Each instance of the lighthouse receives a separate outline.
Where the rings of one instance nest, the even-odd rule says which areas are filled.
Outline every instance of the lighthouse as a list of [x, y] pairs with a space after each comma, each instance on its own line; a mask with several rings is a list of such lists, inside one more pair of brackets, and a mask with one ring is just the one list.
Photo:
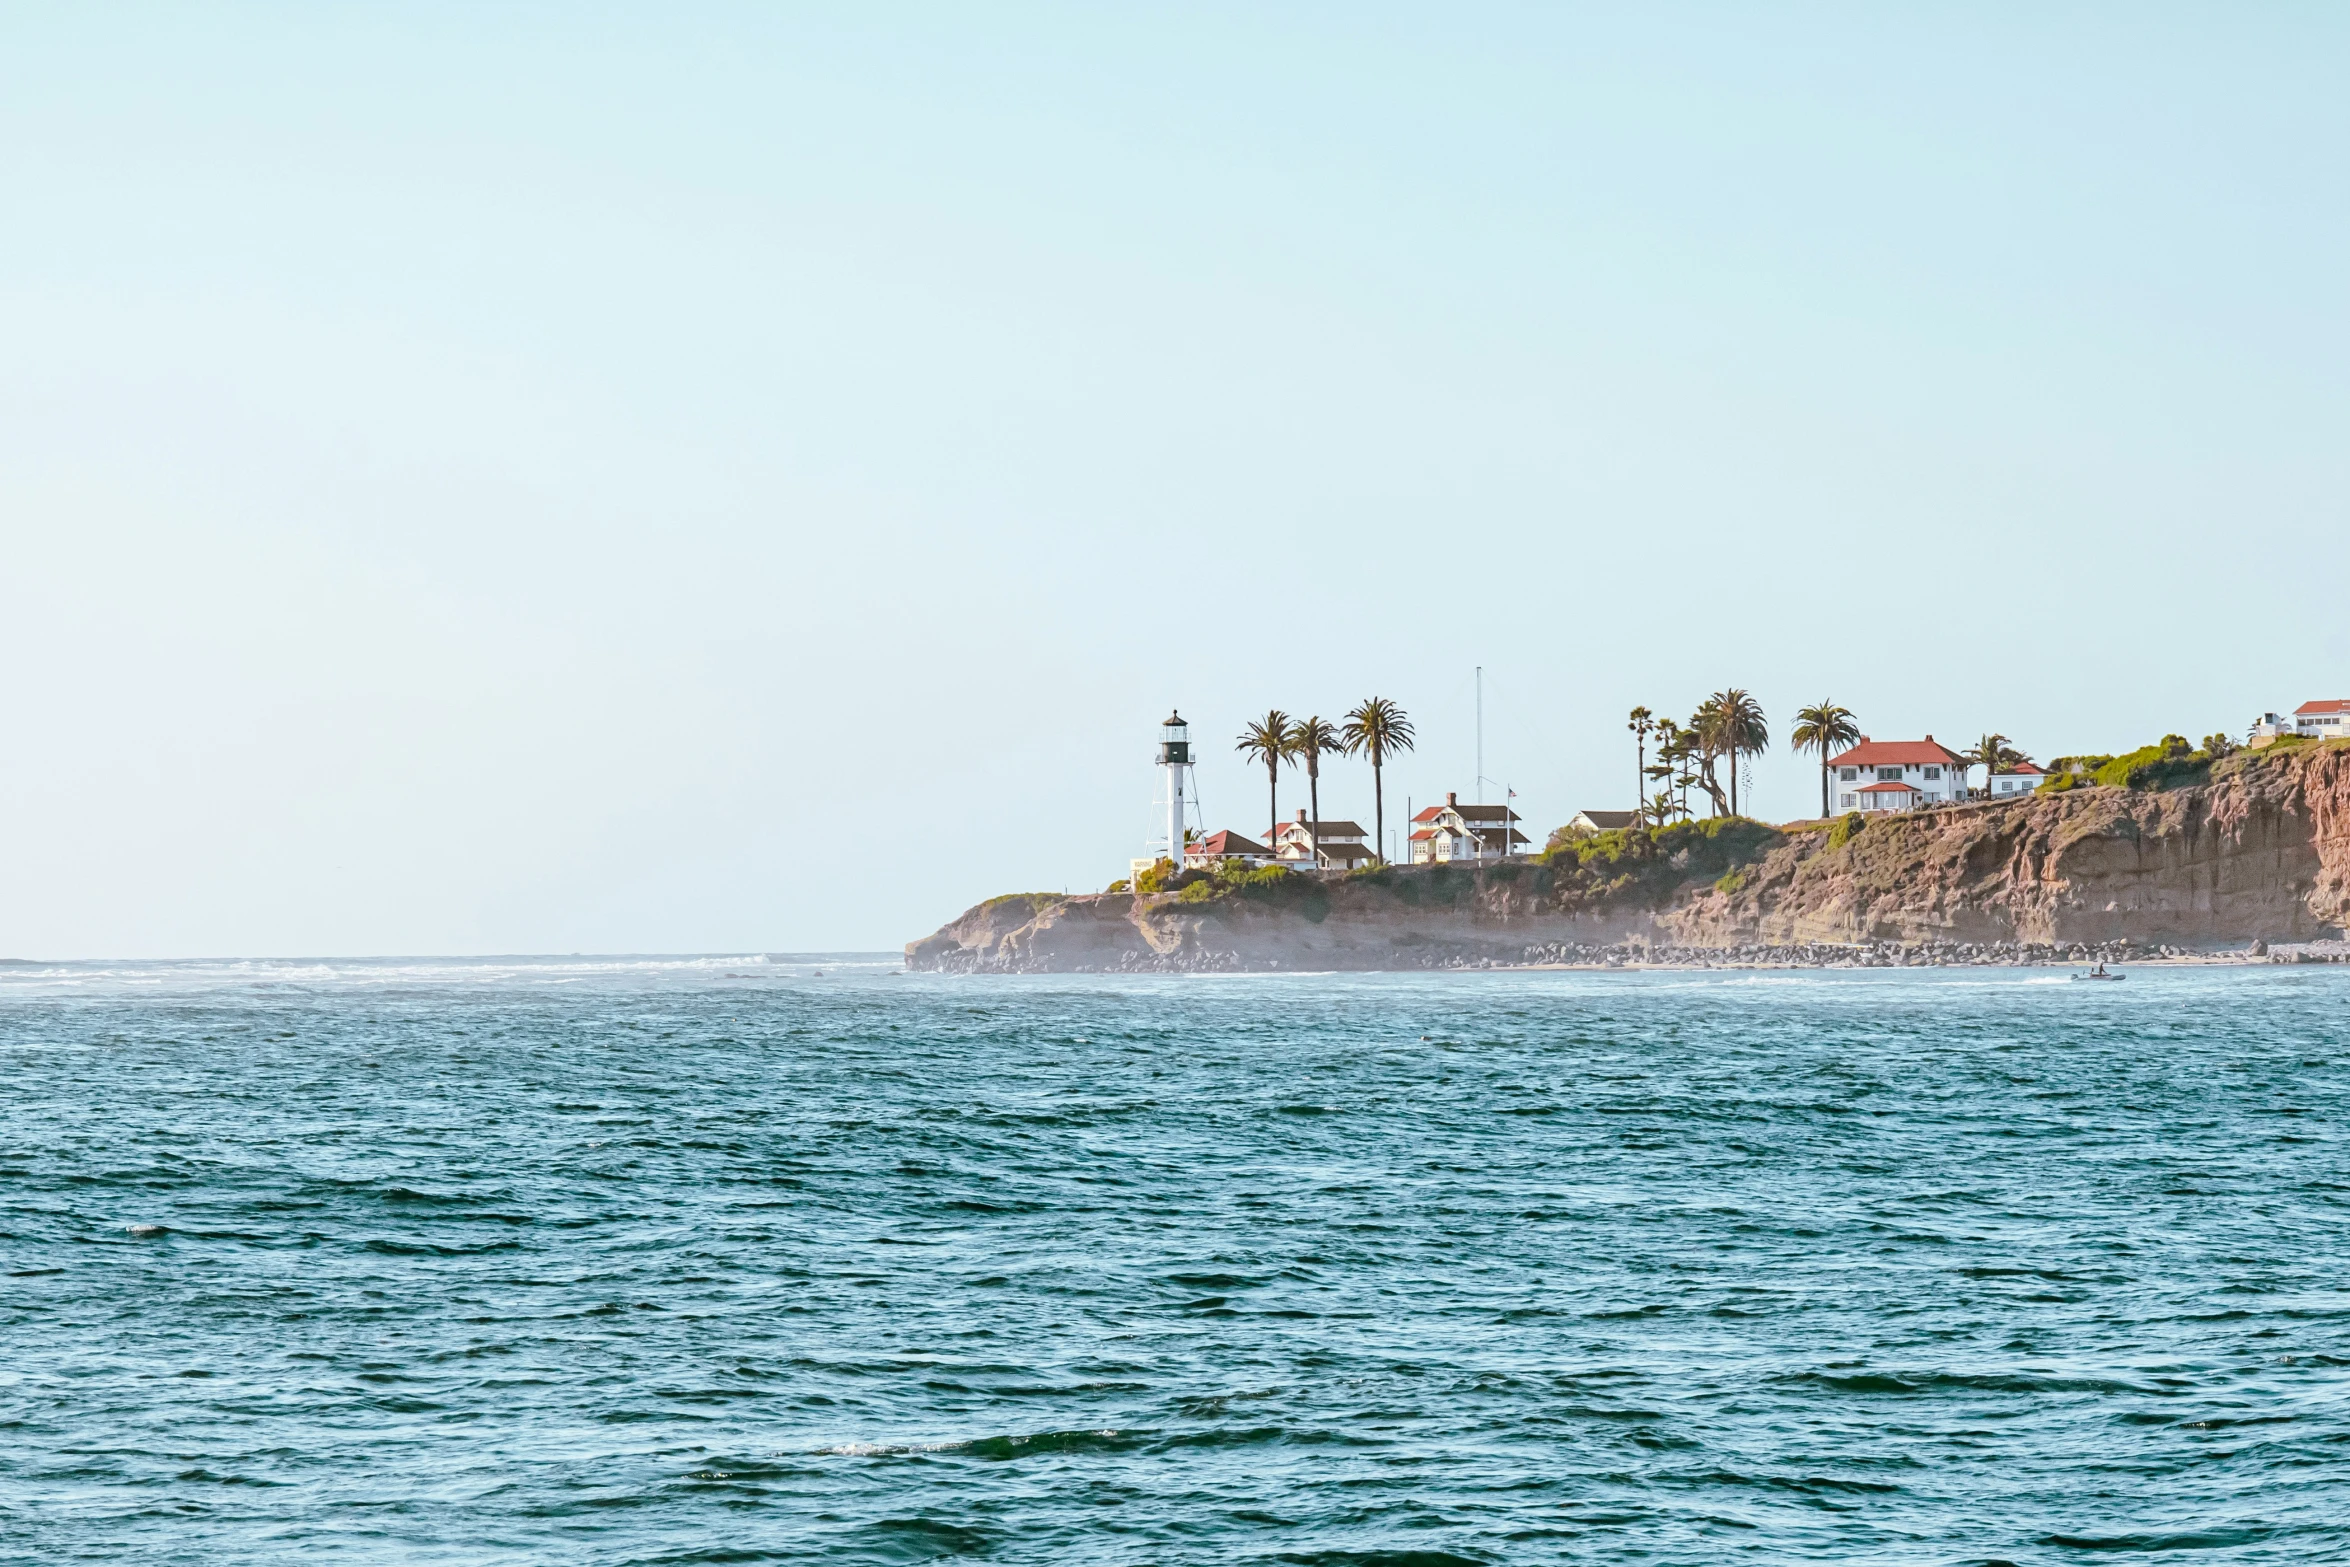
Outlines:
[[1171, 875], [1184, 869], [1185, 821], [1184, 788], [1185, 774], [1191, 764], [1187, 725], [1178, 712], [1172, 712], [1162, 727], [1157, 761], [1167, 776], [1168, 836]]

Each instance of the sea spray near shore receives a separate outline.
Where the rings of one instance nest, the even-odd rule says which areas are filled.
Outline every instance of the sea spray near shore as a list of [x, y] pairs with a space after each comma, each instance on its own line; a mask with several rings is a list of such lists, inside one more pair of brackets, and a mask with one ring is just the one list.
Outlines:
[[2350, 1218], [2350, 971], [2338, 966], [2151, 967], [2112, 987], [2031, 969], [1082, 978], [905, 976], [876, 963], [689, 961], [51, 967], [0, 983], [8, 1376], [0, 1385], [0, 1510], [9, 1554], [29, 1561], [654, 1562], [737, 1560], [1148, 1562], [2081, 1560], [2083, 1551], [2183, 1549], [2204, 1563], [2318, 1562], [2350, 1554], [2350, 1304], [2339, 1243]]

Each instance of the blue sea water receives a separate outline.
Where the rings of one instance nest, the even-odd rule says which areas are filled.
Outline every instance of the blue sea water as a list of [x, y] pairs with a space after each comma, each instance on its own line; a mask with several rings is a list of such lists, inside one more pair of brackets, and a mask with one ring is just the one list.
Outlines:
[[0, 984], [0, 1562], [477, 1563], [902, 1562], [1427, 1564], [1508, 1562], [2303, 1563], [2350, 1559], [2350, 970], [2141, 968], [2114, 986], [2033, 970], [1002, 979], [908, 976], [875, 959], [16, 966]]

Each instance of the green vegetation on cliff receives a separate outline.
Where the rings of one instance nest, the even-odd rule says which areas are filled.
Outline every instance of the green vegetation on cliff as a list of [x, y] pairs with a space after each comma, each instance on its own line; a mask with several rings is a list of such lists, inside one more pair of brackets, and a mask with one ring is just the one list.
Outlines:
[[1535, 861], [1549, 872], [1554, 905], [1566, 909], [1621, 898], [1661, 902], [1692, 881], [1718, 885], [1786, 840], [1784, 833], [1746, 817], [1724, 816], [1648, 827], [1614, 829], [1561, 843]]
[[2039, 792], [2060, 793], [2091, 785], [2146, 791], [2194, 786], [2210, 781], [2213, 765], [2235, 756], [2245, 756], [2247, 765], [2284, 755], [2300, 737], [2285, 737], [2264, 751], [2242, 752], [2226, 734], [2208, 735], [2199, 747], [2179, 734], [2170, 734], [2153, 744], [2119, 755], [2080, 755], [2055, 758]]

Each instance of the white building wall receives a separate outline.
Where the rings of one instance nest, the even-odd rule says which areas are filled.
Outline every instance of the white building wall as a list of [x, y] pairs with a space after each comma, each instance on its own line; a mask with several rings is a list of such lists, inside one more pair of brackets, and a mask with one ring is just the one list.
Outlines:
[[1965, 799], [1968, 770], [1963, 764], [1912, 764], [1901, 765], [1841, 766], [1831, 769], [1831, 796], [1834, 812], [1878, 808], [1863, 802], [1860, 792], [1868, 785], [1881, 782], [1900, 782], [1921, 792], [1923, 804], [1930, 805]]

